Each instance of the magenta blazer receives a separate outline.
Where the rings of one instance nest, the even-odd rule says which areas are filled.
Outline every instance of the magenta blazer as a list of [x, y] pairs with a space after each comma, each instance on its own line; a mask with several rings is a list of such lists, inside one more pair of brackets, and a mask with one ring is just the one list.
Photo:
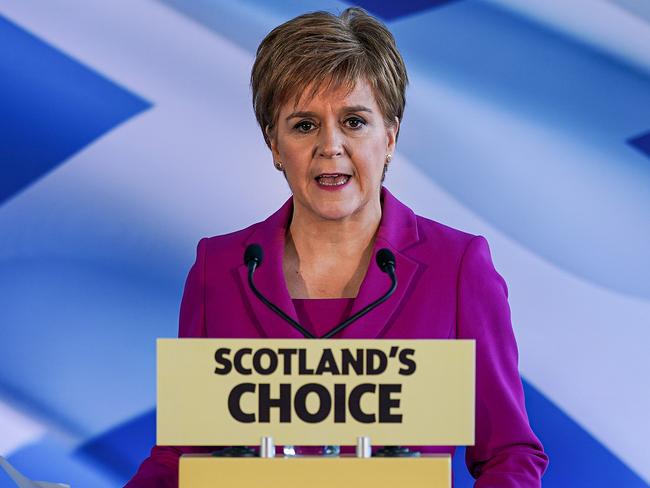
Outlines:
[[[435, 339], [476, 338], [476, 427], [475, 446], [466, 448], [466, 461], [469, 471], [477, 480], [476, 487], [539, 487], [548, 459], [540, 442], [531, 430], [526, 413], [522, 385], [518, 370], [518, 353], [510, 318], [506, 284], [493, 266], [487, 242], [483, 237], [468, 234], [416, 215], [384, 188], [382, 192], [382, 218], [374, 246], [373, 256], [382, 247], [390, 249], [396, 256], [397, 290], [387, 301], [340, 333], [339, 338]], [[293, 204], [290, 198], [279, 210], [264, 221], [232, 234], [202, 239], [198, 245], [196, 261], [189, 272], [181, 305], [179, 337], [240, 338], [302, 338], [301, 334], [263, 305], [249, 290], [243, 256], [246, 245], [259, 243], [265, 251], [264, 263], [254, 274], [258, 288], [292, 317], [298, 319], [284, 280], [282, 260], [286, 232], [291, 219]], [[183, 453], [211, 451], [210, 448], [173, 447], [155, 446], [127, 487], [131, 488], [178, 487], [178, 458]], [[379, 270], [373, 259], [354, 302], [352, 314], [386, 292], [390, 284], [388, 276]], [[453, 446], [438, 451], [454, 453]]]

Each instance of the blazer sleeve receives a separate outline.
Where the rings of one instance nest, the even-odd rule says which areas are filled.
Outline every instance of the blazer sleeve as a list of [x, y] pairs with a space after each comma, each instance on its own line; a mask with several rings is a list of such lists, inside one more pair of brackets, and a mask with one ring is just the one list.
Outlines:
[[[212, 452], [214, 447], [154, 446], [151, 450], [149, 458], [145, 459], [132, 479], [126, 484], [124, 488], [178, 488], [178, 470], [179, 458], [182, 454], [206, 452]], [[180, 309], [179, 330], [179, 337], [206, 337], [205, 318], [205, 257], [206, 239], [202, 239], [198, 244], [196, 261], [191, 268], [186, 281]]]
[[466, 449], [466, 464], [473, 477], [477, 479], [475, 488], [527, 488], [540, 487], [542, 476], [548, 464], [548, 459], [539, 440], [531, 429], [526, 412], [522, 384], [518, 369], [518, 352], [511, 321], [506, 283], [493, 266], [487, 241], [478, 235], [469, 242], [462, 258], [458, 278], [457, 338], [476, 339], [476, 428], [475, 445]]
[[186, 281], [180, 308], [179, 327], [179, 338], [199, 338], [207, 336], [207, 331], [205, 323], [205, 292], [206, 256], [207, 238], [202, 238], [197, 245], [197, 255], [196, 260], [191, 268]]

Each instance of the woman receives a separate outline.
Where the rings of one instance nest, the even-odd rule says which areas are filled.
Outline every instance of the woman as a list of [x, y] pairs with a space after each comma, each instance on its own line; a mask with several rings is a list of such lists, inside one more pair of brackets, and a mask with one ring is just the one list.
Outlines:
[[[386, 276], [371, 261], [379, 248], [388, 248], [395, 254], [399, 286], [391, 299], [335, 336], [343, 338], [475, 338], [477, 343], [476, 445], [467, 449], [466, 462], [478, 486], [537, 487], [548, 461], [527, 420], [521, 383], [517, 368], [517, 351], [509, 315], [506, 284], [494, 269], [486, 241], [416, 215], [381, 186], [395, 149], [404, 108], [407, 73], [393, 38], [387, 28], [360, 9], [349, 8], [338, 17], [322, 12], [302, 15], [274, 29], [260, 44], [252, 73], [253, 106], [264, 137], [272, 153], [275, 167], [285, 176], [293, 195], [281, 209], [264, 221], [236, 233], [200, 240], [196, 262], [189, 273], [181, 306], [180, 337], [289, 338], [303, 336], [266, 307], [248, 289], [242, 255], [248, 244], [257, 243], [265, 250], [264, 264], [256, 273], [256, 285], [271, 300], [318, 336], [381, 295], [388, 285]], [[206, 448], [155, 447], [127, 487], [176, 486], [179, 454], [211, 450]], [[454, 453], [454, 447], [420, 448], [421, 451]]]

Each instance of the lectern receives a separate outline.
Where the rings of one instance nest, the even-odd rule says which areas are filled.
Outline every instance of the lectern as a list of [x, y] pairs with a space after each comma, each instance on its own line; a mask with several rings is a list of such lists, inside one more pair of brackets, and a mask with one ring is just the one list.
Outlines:
[[[474, 340], [390, 340], [158, 339], [157, 445], [234, 446], [214, 454], [181, 456], [179, 467], [179, 488], [205, 488], [217, 486], [301, 488], [305, 486], [320, 488], [361, 484], [376, 487], [451, 487], [451, 460], [449, 454], [429, 455], [395, 446], [470, 445], [474, 443], [475, 347]], [[356, 445], [356, 455], [296, 456], [275, 456], [275, 445], [321, 446]], [[373, 453], [372, 446], [386, 446]]]

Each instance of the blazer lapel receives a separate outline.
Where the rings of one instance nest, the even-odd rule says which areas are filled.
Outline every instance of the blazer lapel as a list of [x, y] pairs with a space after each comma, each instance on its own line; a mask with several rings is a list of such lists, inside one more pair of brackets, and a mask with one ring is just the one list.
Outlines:
[[[297, 315], [285, 282], [282, 264], [286, 231], [290, 221], [293, 209], [291, 197], [280, 209], [263, 222], [255, 226], [254, 230], [246, 241], [245, 246], [255, 243], [262, 247], [264, 254], [262, 265], [256, 269], [254, 277], [256, 286], [267, 299], [276, 305], [288, 315], [297, 321]], [[245, 299], [257, 320], [259, 328], [265, 337], [272, 338], [303, 338], [302, 334], [271, 310], [254, 295], [248, 283], [248, 267], [242, 263], [238, 268], [238, 272], [245, 294]]]
[[376, 253], [382, 248], [387, 248], [394, 253], [396, 261], [397, 289], [389, 299], [349, 326], [337, 336], [344, 338], [375, 338], [384, 336], [390, 326], [393, 317], [402, 303], [408, 298], [410, 288], [421, 265], [406, 255], [403, 251], [419, 241], [416, 217], [412, 211], [390, 194], [387, 189], [382, 188], [382, 218], [373, 249], [373, 253], [369, 267], [353, 305], [352, 314], [362, 309], [383, 295], [390, 288], [390, 279], [388, 275], [380, 270], [376, 263]]

